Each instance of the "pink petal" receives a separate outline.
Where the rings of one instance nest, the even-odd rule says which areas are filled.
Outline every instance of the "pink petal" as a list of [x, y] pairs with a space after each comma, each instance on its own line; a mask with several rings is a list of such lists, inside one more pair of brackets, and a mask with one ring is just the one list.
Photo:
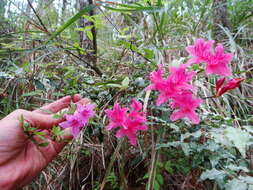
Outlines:
[[126, 131], [123, 129], [119, 129], [116, 133], [116, 137], [119, 138], [120, 138], [126, 135]]
[[156, 101], [156, 105], [159, 106], [164, 103], [168, 101], [170, 97], [165, 95], [164, 93], [160, 93], [160, 94], [157, 99]]
[[200, 123], [200, 119], [198, 115], [194, 112], [190, 112], [185, 116], [187, 117], [191, 120], [193, 124], [199, 124]]
[[59, 126], [63, 128], [67, 128], [71, 127], [71, 123], [69, 121], [66, 121], [59, 123]]
[[170, 115], [170, 119], [171, 121], [175, 121], [184, 117], [185, 116], [184, 113], [183, 113], [180, 111], [176, 111], [174, 112]]
[[135, 146], [137, 143], [137, 138], [135, 134], [129, 133], [128, 132], [127, 136], [131, 144]]
[[80, 132], [80, 128], [78, 127], [72, 127], [72, 134], [74, 138], [77, 138]]

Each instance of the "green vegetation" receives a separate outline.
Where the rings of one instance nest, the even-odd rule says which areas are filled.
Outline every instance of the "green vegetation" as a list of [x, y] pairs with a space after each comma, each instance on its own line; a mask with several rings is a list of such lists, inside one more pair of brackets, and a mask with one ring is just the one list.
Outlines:
[[[170, 189], [199, 190], [253, 190], [253, 184], [253, 37], [253, 0], [190, 0], [186, 1], [178, 0], [100, 1], [76, 0], [0, 0], [0, 116], [3, 117], [18, 108], [31, 110], [51, 101], [67, 95], [79, 94], [90, 99], [97, 105], [96, 116], [92, 121], [81, 133], [81, 137], [71, 142], [41, 175], [31, 184], [23, 189], [77, 190], [75, 189], [112, 190], [131, 189], [164, 190]], [[104, 129], [108, 122], [104, 113], [105, 109], [112, 108], [114, 102], [119, 102], [123, 105], [129, 105], [132, 98], [136, 97], [139, 101], [144, 102], [146, 94], [145, 87], [149, 85], [148, 77], [150, 72], [156, 69], [158, 64], [169, 66], [184, 63], [189, 59], [185, 47], [193, 43], [196, 38], [214, 39], [225, 46], [225, 52], [234, 52], [234, 58], [230, 66], [233, 72], [233, 78], [245, 78], [239, 87], [217, 98], [212, 98], [215, 91], [216, 76], [206, 76], [201, 66], [194, 64], [193, 69], [199, 73], [193, 84], [198, 88], [197, 96], [205, 100], [198, 111], [201, 119], [201, 124], [193, 125], [186, 120], [171, 121], [168, 116], [173, 112], [167, 105], [155, 106], [156, 93], [152, 91], [147, 101], [148, 123], [149, 131], [139, 133], [138, 144], [135, 148], [124, 140], [120, 141], [115, 137], [113, 132], [109, 132]], [[59, 128], [54, 128], [54, 133], [60, 133]]]

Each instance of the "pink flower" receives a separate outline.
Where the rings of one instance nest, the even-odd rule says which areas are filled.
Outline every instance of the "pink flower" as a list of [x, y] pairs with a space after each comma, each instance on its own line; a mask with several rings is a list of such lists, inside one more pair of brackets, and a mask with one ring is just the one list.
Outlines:
[[192, 78], [195, 74], [193, 71], [189, 72], [186, 71], [186, 66], [185, 64], [181, 64], [178, 68], [176, 67], [170, 67], [170, 71], [171, 73], [165, 80], [162, 76], [164, 71], [162, 67], [162, 65], [158, 65], [158, 71], [152, 71], [150, 75], [151, 85], [150, 85], [145, 89], [147, 90], [151, 89], [152, 90], [158, 90], [160, 93], [156, 102], [157, 107], [158, 106], [166, 102], [170, 99], [176, 96], [184, 91], [193, 90], [193, 89], [192, 85], [188, 84], [188, 83]]
[[172, 84], [178, 88], [185, 90], [193, 90], [193, 86], [187, 83], [192, 80], [193, 76], [196, 75], [196, 72], [192, 71], [188, 72], [186, 72], [186, 66], [188, 65], [182, 64], [178, 67], [170, 67], [169, 70], [171, 74], [170, 75], [168, 78], [168, 79]]
[[184, 93], [177, 97], [173, 99], [173, 103], [172, 101], [171, 106], [173, 108], [178, 108], [178, 110], [173, 112], [170, 117], [171, 120], [174, 121], [186, 117], [192, 121], [192, 123], [197, 124], [200, 122], [200, 118], [199, 117], [196, 113], [195, 111], [199, 106], [202, 102], [202, 100], [200, 99], [195, 99], [193, 98], [191, 93], [187, 92], [188, 93]]
[[201, 38], [196, 40], [195, 44], [193, 45], [188, 46], [186, 49], [189, 54], [193, 56], [187, 63], [187, 65], [190, 65], [194, 63], [198, 63], [205, 62], [206, 64], [206, 75], [215, 74], [223, 76], [230, 76], [231, 74], [231, 70], [228, 66], [233, 57], [233, 53], [224, 53], [224, 50], [223, 45], [218, 43], [216, 49], [215, 47], [215, 52], [212, 52], [212, 46], [214, 43], [213, 39], [206, 42]]
[[66, 121], [59, 123], [59, 126], [63, 128], [71, 128], [72, 136], [73, 134], [74, 138], [77, 138], [80, 132], [81, 128], [83, 128], [87, 123], [89, 119], [95, 115], [94, 110], [93, 112], [94, 106], [93, 104], [90, 104], [83, 106], [81, 104], [77, 104], [77, 108], [76, 112], [72, 115], [70, 115], [66, 114], [65, 117]]
[[131, 106], [133, 110], [132, 109], [132, 113], [131, 111], [128, 116], [131, 117], [136, 117], [140, 116], [143, 117], [140, 115], [144, 115], [142, 114], [144, 113], [139, 111], [142, 109], [142, 104], [139, 102], [134, 98], [133, 97]]
[[63, 128], [71, 128], [72, 135], [73, 135], [76, 139], [79, 133], [80, 133], [80, 129], [84, 126], [83, 123], [78, 116], [79, 115], [67, 115], [66, 113], [65, 117], [66, 121], [60, 123], [59, 126]]
[[152, 83], [145, 89], [147, 90], [159, 90], [164, 88], [166, 84], [165, 83], [165, 79], [164, 81], [163, 76], [164, 70], [162, 64], [159, 64], [158, 66], [158, 70], [156, 71], [154, 71], [150, 73], [150, 77], [149, 77]]
[[124, 123], [124, 125], [125, 127], [119, 129], [116, 134], [116, 137], [119, 138], [124, 137], [122, 136], [127, 136], [129, 140], [132, 145], [136, 145], [137, 141], [136, 133], [140, 130], [144, 131], [147, 130], [147, 126], [143, 124], [143, 118], [131, 118], [127, 117]]
[[95, 114], [94, 110], [93, 112], [94, 106], [93, 104], [89, 104], [85, 106], [80, 105], [82, 104], [77, 104], [77, 110], [79, 118], [80, 118], [84, 125], [88, 122], [89, 119], [95, 115]]
[[224, 53], [224, 49], [222, 44], [218, 44], [216, 48], [215, 49], [215, 54], [211, 56], [211, 59], [207, 62], [206, 71], [207, 75], [213, 74], [217, 74], [223, 76], [230, 76], [231, 74], [231, 70], [228, 66], [229, 62], [232, 60], [233, 56], [233, 54], [231, 53]]
[[213, 40], [209, 40], [206, 42], [201, 38], [200, 38], [196, 40], [194, 45], [191, 45], [187, 47], [186, 46], [186, 50], [190, 55], [194, 56], [186, 63], [189, 65], [193, 64], [194, 63], [198, 64], [199, 63], [204, 62], [208, 62], [211, 56], [211, 52], [212, 46], [214, 43], [214, 41]]
[[[229, 81], [228, 81], [226, 85], [222, 88], [221, 87], [225, 80], [225, 77], [224, 80], [223, 80], [219, 83], [223, 82], [222, 83], [221, 85], [219, 84], [217, 84], [219, 81], [216, 83], [216, 91], [218, 94], [218, 96], [220, 96], [230, 90], [237, 88], [244, 79], [242, 78], [236, 78], [232, 79]], [[217, 86], [217, 85], [220, 85], [219, 89]]]
[[128, 108], [120, 108], [119, 104], [115, 104], [113, 110], [109, 110], [109, 109], [105, 110], [106, 113], [110, 120], [110, 121], [109, 125], [105, 129], [110, 130], [113, 128], [120, 127], [117, 132], [116, 135], [117, 138], [120, 138], [124, 136], [127, 136], [129, 140], [132, 145], [136, 145], [137, 141], [137, 137], [136, 136], [138, 131], [141, 130], [147, 130], [147, 126], [145, 125], [146, 119], [144, 113], [139, 111], [143, 108], [142, 107], [141, 103], [133, 99], [131, 104], [132, 110], [129, 114], [127, 114]]
[[123, 124], [125, 120], [126, 114], [129, 109], [127, 108], [121, 108], [119, 104], [115, 104], [113, 108], [113, 110], [108, 109], [106, 110], [105, 111], [106, 115], [109, 117], [110, 121], [109, 125], [106, 126], [107, 131], [108, 130], [112, 130], [110, 129], [118, 127], [120, 126], [123, 126]]

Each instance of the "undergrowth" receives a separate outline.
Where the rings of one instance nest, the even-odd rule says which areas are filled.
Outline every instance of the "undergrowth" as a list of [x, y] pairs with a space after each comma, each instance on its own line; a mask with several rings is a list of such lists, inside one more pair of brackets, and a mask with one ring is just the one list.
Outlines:
[[[253, 189], [253, 152], [252, 148], [253, 100], [252, 85], [253, 77], [253, 56], [252, 9], [253, 1], [221, 1], [226, 2], [230, 26], [226, 27], [213, 22], [213, 1], [208, 0], [202, 1], [193, 0], [187, 1], [141, 0], [133, 3], [115, 3], [96, 1], [96, 13], [93, 17], [88, 14], [95, 6], [89, 6], [75, 15], [71, 10], [63, 19], [65, 24], [50, 22], [59, 8], [52, 2], [44, 7], [45, 14], [34, 13], [28, 16], [21, 12], [9, 12], [9, 18], [5, 18], [0, 21], [0, 111], [1, 118], [18, 108], [31, 110], [64, 96], [78, 93], [91, 100], [97, 105], [95, 117], [83, 131], [78, 139], [73, 140], [33, 183], [23, 189], [34, 189], [91, 189], [95, 190], [110, 189], [119, 189], [140, 190], [144, 189], [165, 190], [169, 189], [204, 190], [214, 189], [241, 190]], [[149, 84], [149, 73], [157, 69], [157, 65], [174, 66], [184, 63], [189, 59], [185, 47], [193, 43], [196, 38], [217, 39], [212, 30], [217, 26], [223, 37], [217, 40], [225, 46], [226, 51], [235, 53], [231, 65], [234, 78], [245, 78], [239, 87], [217, 98], [213, 98], [217, 77], [204, 75], [203, 68], [196, 65], [192, 68], [199, 73], [194, 83], [198, 90], [197, 96], [205, 100], [198, 110], [201, 120], [200, 124], [194, 125], [185, 119], [172, 122], [168, 117], [173, 111], [166, 106], [155, 106], [156, 92], [152, 92], [147, 98], [145, 89]], [[125, 139], [119, 141], [112, 132], [105, 131], [105, 127], [108, 123], [104, 110], [112, 107], [115, 101], [128, 106], [134, 96], [142, 103], [147, 103], [147, 119], [148, 131], [139, 133], [137, 146], [130, 145]], [[96, 28], [97, 54], [83, 47], [78, 40], [80, 32], [85, 33], [90, 41], [94, 40], [91, 27]], [[94, 24], [80, 28], [77, 20], [83, 17]], [[91, 62], [95, 56], [96, 64]], [[13, 6], [19, 6], [13, 1]]]

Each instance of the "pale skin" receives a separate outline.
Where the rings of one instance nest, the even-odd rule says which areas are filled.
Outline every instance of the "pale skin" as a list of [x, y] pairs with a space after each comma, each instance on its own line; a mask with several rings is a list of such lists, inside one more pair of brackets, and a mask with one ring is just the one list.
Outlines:
[[[85, 104], [89, 101], [87, 99], [83, 99], [78, 95], [72, 96], [67, 96], [50, 104], [33, 111], [22, 110], [20, 109], [13, 112], [8, 115], [0, 121], [0, 190], [14, 190], [24, 186], [25, 185], [30, 183], [58, 154], [64, 147], [67, 143], [66, 140], [71, 140], [72, 136], [67, 129], [61, 139], [66, 141], [57, 142], [52, 140], [48, 131], [50, 129], [64, 120], [62, 119], [53, 119], [53, 114], [69, 107], [71, 101], [78, 103]], [[47, 134], [46, 138], [48, 139], [49, 145], [45, 147], [41, 147], [35, 144], [27, 135], [24, 131], [20, 120], [22, 116], [31, 126], [41, 130]], [[33, 138], [36, 142], [40, 143], [41, 139], [34, 137]], [[43, 110], [49, 111], [47, 113]]]

